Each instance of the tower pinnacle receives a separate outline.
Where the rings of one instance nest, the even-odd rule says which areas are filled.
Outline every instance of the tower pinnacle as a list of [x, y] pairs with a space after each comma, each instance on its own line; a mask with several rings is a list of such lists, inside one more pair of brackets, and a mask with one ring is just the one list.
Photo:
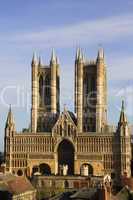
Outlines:
[[125, 109], [124, 106], [125, 108], [124, 104], [124, 100], [122, 100], [122, 103], [120, 117], [119, 122], [120, 124], [125, 123], [127, 123], [127, 121], [125, 113]]
[[56, 57], [55, 52], [53, 47], [51, 57], [51, 62], [56, 62]]
[[32, 59], [32, 63], [30, 64], [34, 65], [37, 65], [37, 60], [36, 53], [34, 51]]
[[81, 49], [79, 49], [78, 60], [82, 60], [83, 59], [83, 55]]
[[42, 63], [41, 60], [41, 56], [39, 56], [39, 60], [38, 64], [40, 67]]
[[104, 59], [104, 52], [103, 48], [101, 48], [98, 50], [98, 54], [97, 59]]
[[10, 105], [7, 118], [6, 124], [6, 128], [10, 126], [16, 127], [15, 126], [14, 117], [13, 116], [11, 108], [11, 105]]
[[78, 60], [79, 54], [79, 48], [77, 48], [76, 53], [75, 61], [76, 60]]
[[59, 59], [56, 55], [56, 63], [59, 64]]

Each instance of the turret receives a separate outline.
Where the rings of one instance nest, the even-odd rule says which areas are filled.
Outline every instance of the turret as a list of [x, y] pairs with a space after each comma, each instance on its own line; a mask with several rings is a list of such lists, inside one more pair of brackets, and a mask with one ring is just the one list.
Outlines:
[[33, 66], [37, 66], [38, 60], [37, 62], [37, 58], [35, 52], [33, 54], [31, 65]]
[[79, 49], [78, 60], [79, 63], [82, 63], [83, 61], [83, 54], [81, 50], [82, 49]]
[[83, 130], [83, 64], [84, 66], [83, 60], [83, 56], [81, 50], [82, 49], [78, 49], [76, 54], [75, 69], [75, 109], [77, 116], [77, 121], [78, 131], [80, 134]]
[[97, 88], [97, 97], [96, 114], [96, 130], [97, 132], [101, 132], [104, 127], [107, 123], [107, 98], [106, 100], [107, 94], [107, 90], [106, 75], [106, 71], [104, 57], [104, 51], [101, 47], [101, 49], [99, 49], [97, 57]]
[[52, 64], [56, 64], [56, 58], [57, 58], [55, 54], [55, 50], [53, 48], [52, 51], [50, 63], [52, 66]]
[[78, 47], [76, 51], [75, 62], [75, 99], [74, 97], [75, 105], [75, 113], [77, 113], [77, 63], [79, 55], [79, 49]]
[[130, 128], [129, 130], [127, 119], [125, 114], [124, 101], [122, 101], [122, 105], [121, 109], [120, 118], [118, 123], [117, 136], [119, 139], [119, 144], [117, 144], [117, 149], [120, 145], [119, 151], [121, 160], [120, 158], [120, 165], [119, 163], [121, 170], [121, 174], [124, 175], [126, 174], [129, 178], [131, 175], [131, 145]]
[[120, 116], [118, 124], [118, 130], [120, 135], [123, 136], [129, 136], [129, 131], [127, 119], [125, 113], [124, 101], [122, 101], [121, 112], [120, 111]]
[[76, 51], [75, 62], [77, 61], [79, 57], [79, 53], [80, 49], [78, 47]]
[[56, 55], [56, 63], [57, 67], [56, 76], [57, 76], [56, 79], [56, 97], [57, 101], [56, 99], [57, 108], [57, 112], [60, 112], [60, 66], [59, 59]]
[[42, 63], [41, 61], [41, 57], [39, 56], [38, 66], [41, 67]]
[[13, 141], [13, 137], [16, 131], [15, 126], [14, 118], [11, 110], [11, 106], [10, 106], [6, 122], [5, 129], [5, 136], [4, 141], [5, 139], [4, 146], [4, 155], [5, 159], [6, 167], [8, 170], [8, 171], [12, 172], [12, 153]]
[[15, 124], [13, 115], [11, 110], [11, 106], [10, 106], [7, 118], [5, 128], [5, 135], [8, 136], [12, 136], [16, 130], [15, 129]]
[[103, 48], [101, 48], [98, 50], [97, 61], [104, 60], [104, 52]]
[[54, 49], [52, 51], [50, 63], [51, 71], [51, 111], [52, 113], [56, 113], [57, 111], [57, 92], [56, 88], [57, 82], [57, 62], [56, 62], [57, 60]]
[[31, 116], [31, 128], [32, 132], [36, 133], [37, 127], [37, 115], [38, 99], [38, 62], [36, 56], [36, 55], [34, 52], [31, 64], [32, 70], [32, 101]]

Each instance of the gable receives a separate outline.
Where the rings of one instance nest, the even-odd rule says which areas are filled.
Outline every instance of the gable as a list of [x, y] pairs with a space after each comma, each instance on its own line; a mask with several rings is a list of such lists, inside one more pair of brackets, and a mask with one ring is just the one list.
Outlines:
[[63, 114], [62, 112], [61, 114], [52, 130], [52, 132], [54, 135], [58, 135], [62, 137], [71, 136], [75, 136], [76, 134], [77, 128], [75, 122], [71, 117], [68, 111], [64, 110]]

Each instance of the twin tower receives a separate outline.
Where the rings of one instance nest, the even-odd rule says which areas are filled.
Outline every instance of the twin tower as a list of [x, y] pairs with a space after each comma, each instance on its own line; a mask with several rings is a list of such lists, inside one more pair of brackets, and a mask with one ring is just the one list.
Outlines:
[[[106, 72], [106, 68], [104, 58], [104, 53], [103, 49], [99, 49], [98, 54], [96, 60], [87, 61], [84, 57], [83, 53], [81, 49], [77, 49], [75, 61], [75, 114], [77, 122], [76, 121], [78, 133], [87, 132], [102, 132], [107, 124], [107, 93]], [[48, 66], [41, 64], [41, 58], [37, 59], [35, 55], [33, 55], [32, 64], [31, 62], [32, 70], [32, 98], [31, 121], [31, 129], [33, 133], [40, 132], [50, 132], [60, 114], [60, 69], [58, 58], [53, 49], [50, 62]]]

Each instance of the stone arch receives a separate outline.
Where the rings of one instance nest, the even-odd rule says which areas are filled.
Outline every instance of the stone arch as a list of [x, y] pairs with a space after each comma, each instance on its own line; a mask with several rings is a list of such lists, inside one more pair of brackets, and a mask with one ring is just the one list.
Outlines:
[[17, 174], [19, 176], [23, 176], [23, 172], [22, 169], [18, 169]]
[[94, 170], [92, 165], [87, 163], [83, 163], [81, 166], [80, 170], [81, 176], [92, 176], [93, 174], [93, 172]]
[[58, 173], [61, 175], [65, 175], [63, 174], [68, 175], [66, 174], [70, 175], [73, 175], [74, 173], [74, 161], [75, 149], [73, 143], [66, 139], [63, 140], [59, 143], [57, 151], [58, 153]]
[[[54, 151], [56, 153], [57, 153], [59, 145], [60, 145], [60, 143], [65, 140], [66, 140], [72, 144], [74, 149], [74, 152], [76, 152], [76, 147], [73, 141], [70, 137], [64, 137], [63, 140], [62, 139], [62, 138], [59, 139], [55, 146]], [[62, 125], [61, 128], [62, 130]]]
[[42, 175], [50, 175], [51, 173], [51, 169], [49, 165], [45, 163], [41, 163], [39, 166], [39, 171], [41, 174]]

